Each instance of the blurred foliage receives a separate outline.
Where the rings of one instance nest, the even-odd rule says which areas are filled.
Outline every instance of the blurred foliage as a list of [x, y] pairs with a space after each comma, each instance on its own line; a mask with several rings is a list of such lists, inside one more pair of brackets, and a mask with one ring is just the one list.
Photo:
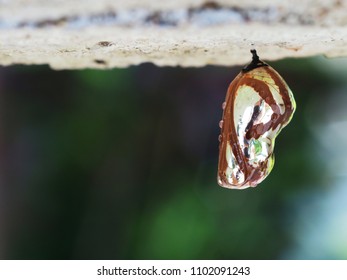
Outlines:
[[3, 81], [1, 90], [3, 139], [2, 159], [5, 176], [6, 249], [5, 258], [25, 259], [280, 259], [283, 252], [295, 244], [290, 229], [294, 220], [288, 212], [297, 193], [308, 188], [320, 188], [322, 175], [312, 155], [312, 137], [309, 130], [306, 112], [309, 100], [312, 96], [323, 95], [336, 81], [316, 67], [313, 59], [287, 60], [269, 63], [284, 77], [294, 92], [297, 103], [297, 110], [291, 123], [279, 136], [276, 143], [276, 161], [274, 169], [267, 179], [255, 189], [239, 191], [223, 189], [216, 184], [219, 123], [222, 112], [221, 107], [228, 84], [236, 75], [240, 68], [207, 67], [202, 69], [160, 68], [147, 64], [126, 69], [69, 71], [55, 71], [43, 66], [20, 66], [1, 68], [0, 73]]

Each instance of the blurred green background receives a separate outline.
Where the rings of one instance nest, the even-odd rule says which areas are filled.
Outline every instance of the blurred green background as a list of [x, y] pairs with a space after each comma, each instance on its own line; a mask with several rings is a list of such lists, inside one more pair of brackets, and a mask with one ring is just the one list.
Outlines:
[[345, 148], [347, 141], [347, 60], [319, 58], [308, 59], [291, 59], [270, 63], [286, 80], [294, 93], [297, 103], [297, 110], [292, 121], [277, 138], [275, 167], [267, 179], [257, 187], [240, 191], [221, 188], [216, 183], [218, 152], [219, 121], [222, 114], [221, 106], [229, 83], [242, 67], [162, 68], [147, 64], [126, 69], [69, 71], [54, 71], [45, 66], [19, 66], [0, 68], [0, 258], [5, 259], [347, 259], [347, 169]]

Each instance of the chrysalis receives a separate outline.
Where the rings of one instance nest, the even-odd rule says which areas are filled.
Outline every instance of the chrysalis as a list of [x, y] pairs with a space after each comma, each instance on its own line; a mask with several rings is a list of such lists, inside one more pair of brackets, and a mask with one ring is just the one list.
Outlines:
[[250, 50], [253, 55], [251, 63], [242, 69], [238, 76], [231, 83], [228, 89], [225, 102], [223, 104], [223, 117], [220, 123], [221, 131], [219, 149], [218, 180], [218, 184], [223, 187], [235, 189], [243, 189], [256, 186], [266, 178], [273, 168], [274, 162], [274, 148], [276, 136], [280, 133], [281, 129], [289, 123], [295, 110], [296, 104], [292, 93], [288, 86], [281, 76], [271, 67], [264, 62], [260, 61], [255, 50]]

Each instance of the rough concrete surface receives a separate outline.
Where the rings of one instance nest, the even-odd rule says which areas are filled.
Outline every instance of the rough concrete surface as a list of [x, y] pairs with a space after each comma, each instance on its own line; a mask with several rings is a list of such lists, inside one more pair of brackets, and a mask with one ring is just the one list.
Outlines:
[[223, 65], [227, 66], [245, 64], [250, 58], [249, 50], [255, 47], [263, 60], [273, 60], [289, 57], [303, 57], [317, 55], [325, 55], [329, 57], [347, 56], [347, 3], [343, 1], [294, 0], [290, 1], [210, 1], [192, 0], [162, 1], [146, 0], [116, 1], [108, 0], [94, 1], [88, 0], [82, 1], [0, 0], [0, 65], [23, 64], [47, 64], [56, 69], [102, 68], [125, 67], [151, 61], [160, 66], [190, 66], [201, 67], [207, 65]]

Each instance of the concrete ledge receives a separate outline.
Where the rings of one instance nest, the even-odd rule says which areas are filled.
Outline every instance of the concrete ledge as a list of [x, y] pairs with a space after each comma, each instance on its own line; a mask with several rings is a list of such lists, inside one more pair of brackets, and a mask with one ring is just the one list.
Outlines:
[[173, 0], [171, 4], [148, 0], [138, 1], [113, 1], [109, 0], [95, 1], [60, 1], [18, 0], [12, 1], [0, 0], [0, 65], [25, 64], [48, 64], [55, 69], [103, 68], [122, 67], [148, 62], [161, 66], [187, 66], [201, 67], [207, 65], [223, 65], [227, 66], [245, 64], [250, 60], [249, 50], [255, 47], [263, 60], [275, 60], [287, 57], [304, 57], [316, 55], [325, 55], [329, 57], [347, 56], [347, 13], [346, 4], [341, 1], [291, 1], [287, 7], [282, 1], [264, 1], [260, 4], [255, 1], [219, 1], [214, 2]]

